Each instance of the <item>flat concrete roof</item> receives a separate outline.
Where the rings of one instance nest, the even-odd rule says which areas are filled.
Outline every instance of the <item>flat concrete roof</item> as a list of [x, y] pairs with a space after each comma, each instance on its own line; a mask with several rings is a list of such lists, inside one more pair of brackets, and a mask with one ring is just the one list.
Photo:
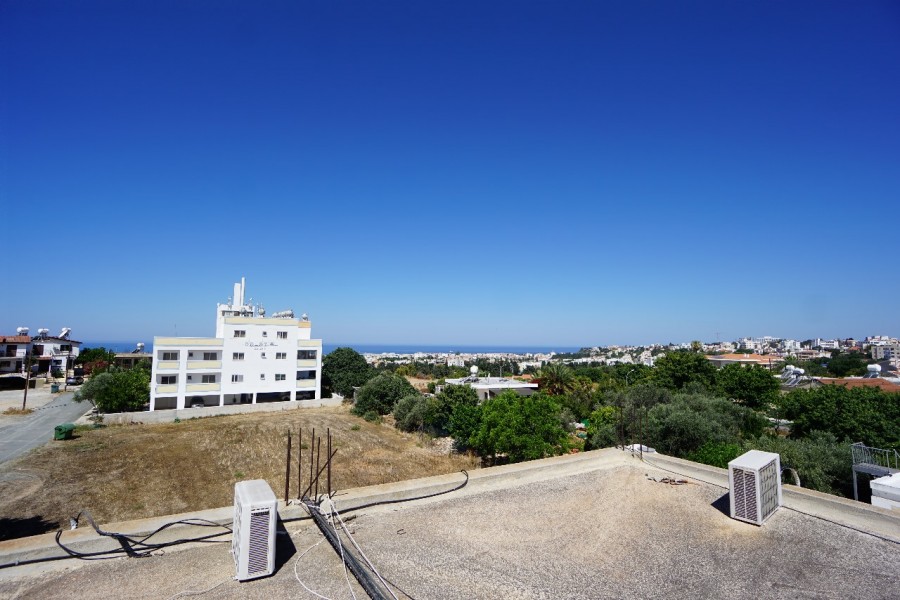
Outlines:
[[[454, 487], [464, 478], [457, 474], [346, 491], [335, 497], [355, 540], [383, 575], [415, 599], [536, 598], [596, 599], [601, 598], [897, 598], [897, 567], [900, 556], [900, 517], [886, 510], [785, 485], [784, 504], [761, 528], [728, 518], [727, 471], [659, 455], [645, 456], [645, 462], [613, 448], [582, 454], [474, 471], [466, 488], [438, 497], [350, 512], [348, 508], [370, 500], [402, 498]], [[299, 582], [325, 597], [337, 599], [366, 596], [351, 574], [349, 585], [339, 557], [310, 520], [290, 521], [301, 509], [291, 506], [282, 509], [286, 532], [280, 536], [276, 573], [271, 577], [240, 583], [232, 580], [234, 569], [228, 543], [206, 545], [141, 559], [48, 563], [45, 567], [0, 569], [0, 596], [22, 598], [169, 598], [182, 592], [209, 590], [207, 598], [314, 598]], [[0, 563], [52, 551], [52, 535], [0, 543]], [[110, 531], [149, 531], [166, 519], [103, 526]], [[91, 548], [92, 531], [79, 530], [63, 534], [64, 542]], [[202, 515], [230, 520], [230, 506]], [[682, 486], [662, 482], [663, 477], [687, 480]]]

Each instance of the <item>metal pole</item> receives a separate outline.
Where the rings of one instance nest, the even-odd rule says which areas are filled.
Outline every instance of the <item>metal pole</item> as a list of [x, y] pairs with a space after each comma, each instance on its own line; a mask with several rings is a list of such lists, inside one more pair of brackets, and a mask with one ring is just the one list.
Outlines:
[[310, 447], [310, 481], [308, 486], [307, 491], [311, 491], [313, 484], [314, 469], [315, 441], [315, 428], [313, 428], [311, 437], [312, 441]]
[[289, 498], [290, 478], [291, 463], [290, 465], [291, 457], [291, 445], [292, 437], [289, 429], [288, 431], [287, 438], [287, 449], [286, 466], [285, 489], [284, 498], [286, 504]]
[[327, 494], [330, 499], [332, 491], [331, 480], [331, 468], [332, 446], [332, 440], [330, 432], [330, 427], [327, 430], [327, 453], [328, 457], [327, 464]]
[[298, 499], [302, 499], [301, 488], [303, 479], [302, 478], [302, 448], [303, 450], [302, 441], [302, 425], [299, 429], [298, 438], [298, 469], [297, 473], [298, 489]]
[[22, 410], [24, 411], [26, 407], [26, 403], [28, 390], [30, 381], [31, 364], [31, 354], [26, 355], [26, 383], [23, 398]]
[[314, 498], [318, 499], [319, 476], [318, 474], [322, 472], [319, 467], [320, 463], [321, 447], [321, 437], [319, 437], [317, 442], [316, 463], [317, 475], [315, 481], [315, 487]]

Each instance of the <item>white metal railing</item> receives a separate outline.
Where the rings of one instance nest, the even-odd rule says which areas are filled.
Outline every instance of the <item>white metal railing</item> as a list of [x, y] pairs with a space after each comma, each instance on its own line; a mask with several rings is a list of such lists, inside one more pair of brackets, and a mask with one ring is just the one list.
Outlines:
[[900, 454], [896, 450], [875, 448], [866, 446], [862, 442], [858, 442], [851, 445], [853, 465], [864, 464], [875, 465], [895, 470], [900, 469]]

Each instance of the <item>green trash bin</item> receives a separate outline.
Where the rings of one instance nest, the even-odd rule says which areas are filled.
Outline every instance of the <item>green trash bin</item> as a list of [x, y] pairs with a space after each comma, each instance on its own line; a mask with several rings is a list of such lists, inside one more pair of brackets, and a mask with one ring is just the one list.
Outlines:
[[50, 389], [51, 393], [58, 393], [59, 391], [59, 384], [57, 383], [53, 383], [52, 385], [51, 383]]
[[75, 425], [71, 423], [66, 423], [55, 426], [54, 440], [61, 440], [72, 439]]

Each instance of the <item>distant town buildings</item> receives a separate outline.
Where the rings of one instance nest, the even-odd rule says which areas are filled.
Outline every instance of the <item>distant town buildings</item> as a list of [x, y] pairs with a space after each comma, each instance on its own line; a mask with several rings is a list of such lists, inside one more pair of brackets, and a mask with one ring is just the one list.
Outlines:
[[198, 406], [219, 406], [267, 402], [312, 400], [321, 398], [322, 340], [311, 338], [311, 324], [305, 315], [295, 319], [292, 311], [283, 311], [266, 317], [264, 309], [245, 303], [245, 280], [234, 285], [234, 296], [216, 308], [216, 336], [211, 338], [155, 337], [153, 346], [150, 403], [150, 410], [175, 409]]

